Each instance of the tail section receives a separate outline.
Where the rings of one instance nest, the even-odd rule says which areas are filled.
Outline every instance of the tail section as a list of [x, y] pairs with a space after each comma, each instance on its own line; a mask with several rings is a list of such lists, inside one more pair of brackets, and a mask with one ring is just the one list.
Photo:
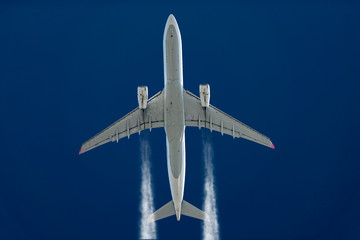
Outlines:
[[[204, 212], [191, 204], [183, 200], [181, 210], [181, 214], [184, 215], [195, 218], [205, 221], [209, 221], [210, 219], [208, 215]], [[170, 201], [162, 207], [149, 216], [148, 221], [151, 222], [159, 220], [176, 214], [174, 206], [173, 201]], [[176, 216], [179, 218], [180, 220], [180, 216]]]
[[170, 216], [175, 215], [175, 210], [174, 205], [172, 200], [166, 204], [162, 207], [150, 215], [148, 219], [148, 222], [151, 222], [159, 220]]
[[184, 215], [195, 218], [205, 221], [210, 221], [208, 214], [207, 214], [201, 210], [189, 203], [184, 200], [183, 199], [182, 206], [182, 212], [180, 212]]

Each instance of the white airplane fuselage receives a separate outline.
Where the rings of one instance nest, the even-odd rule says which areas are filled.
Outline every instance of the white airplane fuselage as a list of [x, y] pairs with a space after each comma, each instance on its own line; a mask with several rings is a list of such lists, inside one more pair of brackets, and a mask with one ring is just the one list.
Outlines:
[[164, 114], [166, 138], [167, 156], [167, 161], [168, 173], [171, 191], [173, 201], [177, 220], [180, 220], [182, 203], [184, 194], [185, 168], [186, 163], [185, 158], [185, 124], [184, 107], [183, 84], [182, 50], [181, 36], [178, 25], [173, 15], [170, 15], [167, 21], [165, 28], [163, 40], [164, 68]]
[[[107, 143], [117, 141], [136, 133], [140, 134], [141, 130], [164, 127], [166, 135], [167, 161], [168, 174], [172, 198], [173, 199], [153, 213], [148, 218], [149, 222], [158, 220], [175, 215], [179, 222], [181, 214], [182, 215], [208, 221], [209, 217], [206, 213], [184, 200], [185, 166], [185, 109], [196, 111], [199, 116], [205, 109], [198, 109], [201, 103], [199, 99], [189, 92], [185, 91], [183, 85], [182, 48], [181, 37], [178, 25], [174, 16], [171, 14], [167, 20], [164, 32], [163, 41], [164, 71], [164, 90], [158, 93], [149, 99], [147, 86], [139, 86], [137, 92], [138, 102], [139, 106], [135, 109], [117, 121], [82, 144], [79, 154], [83, 153]], [[192, 104], [184, 106], [184, 99], [190, 99]]]
[[148, 129], [164, 127], [166, 135], [167, 167], [172, 199], [148, 217], [148, 222], [155, 221], [175, 215], [179, 222], [181, 214], [182, 215], [206, 221], [210, 220], [208, 214], [184, 200], [185, 169], [186, 164], [185, 141], [185, 126], [202, 128], [203, 127], [207, 128], [211, 131], [215, 131], [232, 136], [234, 138], [241, 138], [249, 140], [267, 147], [274, 148], [274, 146], [269, 138], [253, 129], [236, 119], [216, 108], [210, 104], [210, 88], [209, 84], [200, 84], [199, 89], [199, 97], [183, 88], [182, 44], [180, 31], [175, 17], [171, 14], [167, 20], [164, 32], [163, 39], [164, 79], [164, 90], [159, 92], [149, 99], [147, 86], [139, 86], [137, 91], [138, 103], [138, 107], [97, 134], [85, 142], [81, 147], [79, 154], [83, 153], [107, 143], [116, 141], [142, 131]]

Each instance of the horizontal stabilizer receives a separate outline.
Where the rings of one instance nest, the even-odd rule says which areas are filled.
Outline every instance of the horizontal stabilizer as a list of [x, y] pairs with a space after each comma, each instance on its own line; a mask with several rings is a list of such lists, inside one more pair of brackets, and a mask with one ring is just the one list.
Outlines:
[[175, 215], [175, 211], [173, 202], [172, 200], [166, 204], [162, 207], [149, 216], [148, 221], [149, 222], [151, 222], [159, 220], [170, 216]]
[[184, 215], [195, 218], [205, 221], [210, 221], [208, 214], [207, 214], [201, 210], [194, 206], [184, 200], [183, 199], [182, 206], [182, 210], [181, 214]]

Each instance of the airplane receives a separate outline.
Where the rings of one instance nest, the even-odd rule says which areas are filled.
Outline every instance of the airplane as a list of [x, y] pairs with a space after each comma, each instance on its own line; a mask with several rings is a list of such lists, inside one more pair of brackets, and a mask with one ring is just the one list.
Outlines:
[[79, 155], [90, 150], [109, 142], [117, 142], [121, 139], [140, 132], [146, 129], [150, 131], [154, 128], [164, 128], [166, 136], [167, 166], [172, 200], [149, 216], [148, 221], [156, 221], [174, 215], [179, 222], [181, 215], [184, 215], [206, 221], [210, 220], [207, 214], [183, 199], [184, 194], [185, 174], [185, 127], [191, 127], [206, 128], [215, 131], [232, 136], [234, 138], [243, 138], [274, 149], [274, 145], [269, 138], [253, 129], [210, 104], [210, 88], [209, 84], [200, 84], [199, 89], [199, 97], [183, 88], [182, 42], [179, 27], [174, 16], [170, 14], [166, 23], [163, 38], [164, 82], [164, 89], [148, 99], [148, 86], [139, 86], [137, 90], [138, 107], [96, 135], [84, 143], [80, 150]]

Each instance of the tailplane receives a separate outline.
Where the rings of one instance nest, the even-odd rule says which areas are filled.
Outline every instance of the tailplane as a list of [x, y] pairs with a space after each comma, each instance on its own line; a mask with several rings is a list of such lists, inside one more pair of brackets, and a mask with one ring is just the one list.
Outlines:
[[[184, 215], [195, 218], [205, 221], [209, 221], [210, 219], [208, 215], [204, 212], [191, 204], [183, 200], [181, 210], [181, 214]], [[173, 202], [174, 201], [170, 201], [162, 207], [149, 216], [148, 221], [149, 222], [151, 222], [159, 220], [176, 214]]]
[[184, 200], [183, 199], [182, 206], [182, 210], [181, 214], [184, 215], [195, 218], [205, 221], [210, 221], [208, 214], [189, 203]]
[[150, 215], [148, 219], [148, 222], [151, 222], [159, 220], [170, 216], [175, 215], [175, 210], [174, 205], [172, 200], [166, 204], [162, 207]]

